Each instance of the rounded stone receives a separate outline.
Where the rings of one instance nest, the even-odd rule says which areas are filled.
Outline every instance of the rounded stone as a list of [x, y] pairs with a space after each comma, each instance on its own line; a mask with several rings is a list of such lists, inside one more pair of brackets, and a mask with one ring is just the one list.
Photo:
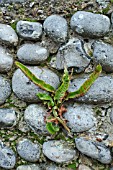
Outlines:
[[39, 22], [34, 22], [24, 21], [20, 20], [20, 22], [19, 20], [16, 26], [17, 33], [20, 34], [18, 35], [25, 39], [33, 40], [37, 40], [41, 37], [42, 33], [42, 24], [38, 23]]
[[48, 58], [49, 54], [49, 53], [46, 48], [40, 46], [36, 44], [23, 44], [25, 45], [21, 46], [17, 52], [18, 59], [22, 62], [26, 64], [35, 65], [41, 62], [42, 61], [46, 60]]
[[4, 24], [0, 24], [0, 37], [1, 41], [2, 41], [8, 44], [12, 44], [17, 45], [18, 41], [18, 38], [16, 33], [13, 28], [9, 25]]
[[46, 170], [70, 170], [70, 168], [66, 168], [65, 166], [65, 168], [59, 167], [55, 165], [51, 165], [47, 167], [46, 166]]
[[76, 154], [76, 152], [73, 146], [68, 144], [66, 141], [58, 140], [59, 141], [55, 140], [50, 140], [52, 141], [44, 142], [43, 147], [43, 153], [46, 157], [55, 162], [60, 163], [66, 162], [70, 161], [75, 158]]
[[1, 76], [0, 77], [0, 105], [4, 103], [6, 99], [10, 96], [11, 92], [11, 89], [9, 81], [5, 78]]
[[18, 166], [16, 170], [41, 170], [39, 166], [34, 164], [30, 165], [22, 165]]
[[[30, 81], [24, 74], [20, 69], [17, 69], [14, 74], [12, 80], [12, 85], [13, 91], [16, 95], [16, 96], [22, 100], [26, 101], [27, 102], [33, 103], [34, 102], [38, 102], [39, 100], [37, 96], [35, 95], [40, 92], [46, 92], [40, 88]], [[46, 68], [40, 68], [36, 66], [32, 66], [34, 67], [28, 67], [34, 75], [44, 81], [48, 84], [49, 84], [55, 88], [57, 88], [59, 84], [59, 78], [55, 73], [50, 70]]]
[[93, 50], [94, 48], [93, 54], [94, 60], [96, 63], [100, 63], [102, 66], [103, 70], [109, 73], [113, 72], [113, 47], [110, 45], [100, 41], [101, 42], [97, 41], [93, 44]]
[[23, 139], [19, 141], [17, 145], [17, 151], [20, 156], [21, 157], [26, 160], [30, 162], [37, 162], [39, 160], [41, 151], [40, 150], [40, 146], [38, 144], [34, 144], [34, 143], [27, 139]]
[[8, 147], [4, 144], [2, 144], [4, 143], [0, 141], [0, 167], [1, 167], [5, 169], [13, 169], [16, 163], [16, 158], [14, 153], [12, 149]]
[[[94, 83], [90, 88], [86, 94], [82, 97], [73, 99], [74, 100], [81, 103], [94, 104], [104, 103], [108, 103], [112, 101], [113, 101], [113, 76], [111, 75], [101, 75]], [[68, 90], [70, 92], [72, 92], [78, 90], [83, 83], [88, 79], [88, 76], [84, 76], [76, 79], [73, 79], [70, 84], [70, 86]]]
[[68, 43], [65, 45], [61, 47], [60, 48], [57, 54], [56, 61], [56, 68], [58, 69], [62, 69], [65, 67], [63, 66], [71, 67], [75, 67], [77, 73], [77, 71], [79, 72], [84, 71], [84, 70], [88, 65], [90, 62], [90, 60], [86, 54], [83, 48], [83, 42], [80, 40], [76, 38], [72, 38], [74, 39], [70, 39]]
[[26, 109], [24, 114], [24, 118], [27, 124], [35, 133], [40, 134], [38, 133], [47, 134], [48, 132], [46, 128], [46, 125], [44, 119], [46, 115], [47, 111], [47, 109], [45, 107], [38, 104], [39, 105], [35, 104], [33, 104], [29, 105]]
[[0, 46], [0, 52], [1, 50], [0, 57], [0, 72], [2, 73], [6, 73], [11, 70], [13, 63], [13, 58], [6, 50], [5, 48], [4, 50], [4, 48]]
[[110, 117], [111, 122], [113, 125], [113, 107], [111, 108]]
[[92, 169], [87, 166], [83, 164], [80, 164], [78, 168], [78, 170], [90, 170]]
[[68, 31], [68, 27], [66, 19], [65, 19], [62, 17], [58, 15], [52, 15], [48, 17], [47, 17], [45, 21], [44, 22], [43, 27], [44, 25], [44, 30], [48, 36], [52, 38], [54, 41], [59, 42], [65, 42], [67, 38]]
[[67, 125], [71, 130], [73, 132], [83, 132], [88, 130], [92, 128], [93, 126], [94, 128], [95, 123], [95, 119], [93, 115], [93, 110], [91, 106], [81, 104], [81, 105], [74, 103], [76, 104], [70, 105], [67, 107], [67, 111], [64, 115], [64, 117], [67, 121]]
[[79, 11], [77, 12], [72, 16], [70, 26], [71, 24], [71, 28], [80, 35], [87, 37], [95, 38], [96, 37], [102, 37], [108, 33], [110, 28], [110, 21], [108, 17], [104, 15], [100, 14], [96, 14], [89, 12], [83, 11]]
[[16, 123], [16, 115], [14, 110], [13, 109], [5, 108], [0, 108], [0, 128], [8, 128], [14, 126]]
[[108, 164], [110, 163], [112, 159], [110, 151], [110, 149], [103, 144], [98, 142], [93, 142], [95, 141], [85, 139], [84, 137], [79, 137], [81, 138], [77, 138], [76, 137], [75, 142], [77, 148], [81, 153], [86, 155], [94, 159], [95, 159], [104, 164]]

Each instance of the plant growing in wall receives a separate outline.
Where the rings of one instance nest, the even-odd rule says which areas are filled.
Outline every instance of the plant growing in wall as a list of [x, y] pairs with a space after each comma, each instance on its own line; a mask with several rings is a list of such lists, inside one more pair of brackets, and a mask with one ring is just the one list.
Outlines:
[[66, 67], [65, 66], [64, 73], [62, 78], [62, 82], [56, 91], [51, 85], [47, 84], [42, 80], [36, 77], [26, 66], [21, 63], [16, 61], [15, 63], [17, 67], [19, 67], [23, 72], [31, 81], [42, 89], [50, 93], [40, 93], [36, 94], [39, 99], [43, 101], [43, 102], [48, 108], [48, 110], [47, 115], [45, 119], [46, 125], [47, 130], [52, 134], [54, 134], [60, 130], [60, 125], [62, 125], [69, 133], [70, 131], [71, 130], [67, 127], [66, 122], [62, 115], [66, 112], [66, 109], [63, 104], [65, 100], [66, 101], [70, 99], [77, 98], [78, 98], [84, 95], [89, 89], [94, 82], [99, 76], [102, 70], [102, 69], [101, 65], [97, 65], [94, 72], [90, 75], [90, 76], [83, 84], [79, 89], [73, 92], [68, 92], [68, 90], [70, 82], [70, 76]]

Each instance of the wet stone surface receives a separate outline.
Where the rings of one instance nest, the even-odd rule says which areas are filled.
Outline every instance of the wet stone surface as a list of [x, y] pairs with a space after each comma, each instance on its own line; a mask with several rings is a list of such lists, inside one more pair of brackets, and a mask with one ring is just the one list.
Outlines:
[[67, 22], [64, 18], [58, 15], [52, 15], [48, 17], [47, 16], [46, 20], [45, 20], [43, 25], [45, 33], [55, 41], [58, 42], [65, 42], [67, 38], [68, 31], [68, 27]]
[[42, 62], [48, 58], [49, 54], [46, 48], [40, 46], [36, 44], [23, 44], [25, 45], [21, 46], [17, 52], [18, 59], [25, 64], [33, 65], [37, 65], [38, 63]]
[[50, 140], [52, 141], [44, 142], [43, 147], [43, 154], [48, 158], [53, 161], [58, 163], [62, 163], [65, 162], [70, 161], [75, 158], [76, 154], [76, 151], [73, 146], [69, 145], [66, 141], [58, 140], [59, 141], [55, 140]]
[[67, 107], [67, 111], [64, 115], [64, 117], [67, 121], [67, 125], [71, 130], [73, 132], [83, 132], [88, 130], [92, 128], [93, 126], [94, 128], [95, 123], [95, 119], [93, 115], [93, 111], [91, 106], [85, 105], [81, 104], [83, 105], [80, 105], [75, 103], [75, 104], [72, 105], [72, 104]]
[[6, 43], [7, 44], [13, 45], [11, 44], [16, 45], [17, 45], [18, 41], [18, 38], [16, 33], [12, 28], [10, 25], [2, 24], [0, 24], [0, 40]]
[[40, 146], [39, 145], [34, 143], [27, 139], [23, 139], [19, 141], [17, 147], [17, 151], [20, 156], [24, 159], [30, 162], [37, 162], [38, 161], [40, 157], [40, 151], [41, 153], [40, 148]]
[[5, 108], [0, 108], [0, 128], [7, 128], [11, 127], [16, 124], [16, 115], [14, 110], [13, 109]]
[[74, 39], [70, 39], [68, 43], [65, 45], [61, 47], [60, 48], [57, 54], [56, 61], [56, 68], [59, 69], [63, 69], [65, 65], [68, 67], [75, 67], [77, 73], [78, 72], [84, 71], [84, 70], [88, 65], [90, 62], [90, 60], [85, 52], [83, 48], [83, 42], [80, 40], [76, 38], [72, 38]]
[[[37, 96], [35, 95], [40, 92], [44, 92], [45, 91], [41, 89], [30, 81], [24, 74], [20, 69], [17, 69], [14, 74], [12, 80], [12, 87], [15, 94], [22, 100], [24, 100], [24, 101], [33, 103], [34, 102], [38, 102], [39, 100]], [[42, 80], [51, 85], [55, 88], [57, 88], [59, 84], [59, 78], [55, 73], [50, 70], [46, 68], [41, 68], [33, 66], [34, 67], [28, 67], [31, 71], [34, 74]]]
[[40, 23], [36, 22], [23, 21], [19, 21], [16, 26], [17, 33], [20, 34], [18, 35], [25, 39], [33, 40], [37, 40], [41, 37], [42, 33], [42, 25]]
[[93, 53], [94, 59], [96, 63], [100, 63], [101, 64], [104, 71], [109, 72], [107, 73], [113, 72], [113, 47], [110, 45], [100, 41], [101, 42], [97, 41], [96, 41], [93, 46], [94, 51]]
[[96, 38], [97, 37], [101, 37], [105, 35], [109, 32], [110, 26], [110, 21], [108, 17], [104, 15], [91, 13], [92, 12], [79, 11], [77, 12], [72, 16], [70, 24], [72, 29], [79, 34], [86, 37]]
[[44, 117], [46, 116], [47, 110], [44, 106], [37, 104], [39, 105], [35, 104], [33, 104], [29, 105], [26, 109], [24, 114], [24, 118], [28, 126], [36, 133], [48, 134], [48, 132], [46, 128], [46, 125], [44, 121]]
[[[84, 96], [77, 99], [73, 99], [76, 100], [78, 102], [97, 104], [102, 103], [108, 103], [112, 101], [113, 99], [113, 79], [112, 75], [107, 75], [103, 76], [101, 75], [94, 83], [89, 90]], [[71, 90], [71, 92], [76, 90], [79, 89], [79, 88], [88, 77], [87, 78], [85, 77], [81, 77], [83, 78], [74, 79], [71, 83], [69, 89], [69, 93]]]
[[0, 52], [1, 50], [0, 59], [0, 73], [5, 73], [11, 70], [11, 69], [13, 65], [13, 57], [8, 53], [6, 49], [1, 46], [0, 47]]
[[0, 167], [7, 169], [10, 169], [14, 168], [16, 162], [16, 158], [14, 153], [12, 149], [8, 147], [4, 144], [2, 144], [4, 143], [0, 141]]
[[18, 166], [16, 170], [41, 170], [39, 166], [34, 164], [32, 165], [24, 165]]
[[98, 142], [95, 142], [91, 140], [88, 140], [82, 137], [78, 138], [77, 139], [76, 137], [75, 142], [77, 148], [81, 153], [86, 155], [92, 158], [96, 159], [102, 163], [104, 164], [108, 164], [110, 163], [112, 159], [110, 151], [110, 149], [103, 144]]
[[10, 96], [11, 92], [11, 89], [9, 81], [5, 78], [1, 76], [0, 77], [0, 105], [4, 103], [6, 99]]

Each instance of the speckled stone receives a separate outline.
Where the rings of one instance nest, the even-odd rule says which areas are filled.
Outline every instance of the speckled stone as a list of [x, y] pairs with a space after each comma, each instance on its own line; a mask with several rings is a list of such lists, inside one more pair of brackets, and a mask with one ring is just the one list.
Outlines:
[[66, 168], [65, 166], [65, 168], [59, 167], [55, 165], [51, 165], [47, 167], [46, 166], [46, 170], [70, 170], [70, 168]]
[[16, 123], [16, 115], [14, 109], [6, 108], [0, 108], [0, 128], [8, 128], [14, 126]]
[[112, 159], [110, 151], [111, 150], [104, 145], [104, 144], [97, 142], [91, 141], [93, 140], [88, 140], [82, 137], [78, 138], [75, 138], [75, 143], [77, 148], [81, 153], [86, 155], [90, 157], [95, 159], [104, 164], [108, 164], [110, 163]]
[[5, 73], [11, 70], [13, 63], [13, 57], [8, 53], [6, 49], [4, 49], [1, 45], [0, 47], [0, 53], [1, 51], [0, 56], [0, 71], [1, 73]]
[[87, 166], [83, 164], [80, 164], [78, 168], [78, 170], [90, 170], [92, 169]]
[[79, 34], [86, 37], [90, 37], [94, 38], [97, 37], [101, 37], [105, 35], [109, 32], [110, 26], [110, 21], [108, 17], [104, 15], [100, 14], [96, 14], [89, 12], [83, 11], [79, 11], [77, 12], [73, 15], [71, 19], [71, 23], [70, 24], [72, 29]]
[[91, 106], [81, 104], [81, 105], [74, 103], [76, 104], [72, 104], [68, 105], [67, 110], [67, 111], [64, 115], [64, 117], [67, 121], [67, 125], [71, 130], [73, 132], [83, 132], [88, 130], [92, 128], [93, 126], [94, 128], [95, 123], [95, 119], [93, 115], [93, 110]]
[[36, 44], [25, 44], [23, 45], [18, 49], [17, 54], [19, 60], [25, 64], [34, 65], [35, 65], [47, 59], [49, 55], [49, 53], [46, 48], [40, 46]]
[[38, 134], [40, 133], [44, 134], [48, 134], [48, 132], [46, 128], [46, 125], [44, 121], [44, 117], [46, 116], [47, 110], [44, 106], [37, 104], [33, 104], [29, 105], [26, 109], [24, 114], [24, 118], [27, 124], [34, 132]]
[[84, 70], [88, 65], [90, 62], [90, 60], [85, 52], [83, 48], [83, 42], [80, 40], [76, 38], [72, 38], [74, 39], [70, 39], [68, 43], [65, 45], [61, 47], [60, 48], [57, 54], [56, 61], [56, 68], [59, 69], [63, 69], [65, 65], [68, 67], [75, 67], [77, 73], [78, 72], [84, 71]]
[[[112, 101], [113, 101], [113, 76], [111, 75], [101, 75], [94, 83], [88, 91], [84, 96], [77, 99], [73, 99], [76, 101], [89, 104], [90, 103], [95, 104], [104, 103], [108, 103]], [[72, 81], [70, 84], [69, 90], [67, 91], [71, 92], [76, 90], [80, 88], [80, 86], [85, 82], [83, 81], [87, 80], [88, 76], [84, 76], [73, 80]]]
[[52, 141], [44, 142], [43, 147], [43, 153], [46, 157], [55, 162], [60, 163], [66, 162], [70, 161], [75, 158], [76, 154], [76, 151], [73, 146], [68, 144], [66, 141], [58, 140], [59, 141], [55, 140], [50, 140]]
[[67, 22], [64, 18], [58, 15], [52, 15], [48, 17], [47, 17], [45, 21], [44, 22], [43, 27], [44, 25], [44, 30], [48, 36], [52, 38], [54, 41], [59, 42], [65, 42], [67, 38], [68, 31], [68, 27]]
[[16, 26], [17, 34], [18, 32], [19, 36], [25, 39], [33, 40], [37, 40], [41, 37], [42, 33], [42, 24], [38, 23], [39, 22], [34, 22], [24, 21], [20, 20], [20, 22], [19, 20]]
[[16, 170], [41, 170], [39, 166], [34, 164], [30, 165], [24, 165], [18, 166]]
[[9, 81], [5, 78], [1, 76], [0, 77], [0, 105], [4, 103], [6, 99], [10, 96], [11, 92], [11, 89]]
[[[26, 101], [27, 102], [33, 103], [34, 102], [38, 102], [39, 100], [37, 96], [35, 95], [40, 92], [44, 92], [45, 91], [41, 89], [30, 81], [24, 74], [20, 69], [17, 69], [14, 74], [12, 80], [12, 85], [13, 91], [16, 95], [16, 96], [22, 100]], [[34, 66], [32, 67], [28, 67], [31, 71], [34, 74], [42, 80], [51, 85], [55, 88], [57, 88], [60, 82], [59, 81], [59, 77], [52, 71], [46, 68], [41, 68]]]
[[4, 168], [5, 169], [13, 169], [15, 165], [16, 161], [16, 158], [14, 153], [12, 149], [8, 147], [4, 144], [2, 144], [4, 143], [0, 141], [0, 167]]
[[100, 63], [102, 66], [103, 70], [109, 73], [113, 72], [113, 46], [110, 45], [100, 41], [96, 41], [93, 45], [93, 51], [94, 49], [93, 54], [94, 60], [96, 63]]
[[7, 44], [11, 44], [12, 46], [12, 44], [16, 46], [18, 42], [18, 38], [16, 33], [13, 28], [9, 25], [4, 24], [0, 24], [0, 40], [6, 43]]
[[35, 144], [29, 140], [27, 139], [23, 139], [19, 141], [17, 147], [17, 151], [20, 156], [21, 157], [26, 160], [30, 162], [37, 162], [38, 161], [40, 157], [40, 151], [41, 153], [39, 144]]

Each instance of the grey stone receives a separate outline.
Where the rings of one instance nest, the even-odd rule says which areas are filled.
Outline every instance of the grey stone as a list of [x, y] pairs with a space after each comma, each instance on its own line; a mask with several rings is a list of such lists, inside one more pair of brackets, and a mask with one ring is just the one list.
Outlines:
[[77, 149], [82, 153], [86, 155], [99, 161], [104, 164], [108, 164], [110, 163], [112, 159], [110, 151], [110, 149], [103, 144], [98, 142], [93, 142], [95, 141], [85, 139], [84, 137], [79, 137], [81, 138], [76, 138], [75, 141]]
[[89, 167], [83, 164], [80, 164], [78, 168], [78, 170], [91, 170]]
[[49, 55], [49, 54], [46, 48], [40, 46], [36, 44], [23, 44], [25, 45], [21, 46], [17, 52], [18, 59], [22, 62], [26, 64], [36, 65], [36, 64], [41, 62], [42, 61], [46, 60]]
[[84, 71], [84, 70], [88, 65], [90, 63], [90, 59], [88, 59], [88, 57], [85, 52], [83, 48], [83, 42], [81, 40], [74, 38], [72, 39], [70, 39], [68, 43], [60, 48], [57, 55], [56, 61], [56, 65], [57, 69], [63, 69], [65, 65], [68, 67], [75, 67], [79, 72]]
[[94, 60], [96, 63], [100, 63], [101, 64], [104, 71], [109, 72], [113, 72], [113, 47], [110, 45], [100, 41], [101, 42], [97, 41], [93, 44], [94, 53], [93, 51]]
[[16, 26], [17, 33], [20, 34], [18, 35], [25, 39], [33, 40], [37, 40], [41, 37], [42, 33], [42, 24], [38, 23], [39, 22], [34, 22], [24, 21], [20, 20], [20, 22], [19, 20]]
[[34, 164], [30, 165], [24, 165], [18, 166], [16, 170], [41, 170], [39, 166]]
[[12, 149], [8, 147], [4, 144], [2, 144], [4, 143], [0, 141], [0, 167], [4, 168], [5, 169], [13, 169], [15, 165], [16, 161], [16, 158], [14, 153]]
[[39, 160], [41, 151], [40, 150], [40, 146], [38, 144], [34, 144], [34, 143], [27, 139], [23, 139], [19, 141], [17, 145], [17, 151], [20, 156], [21, 157], [26, 160], [30, 162], [37, 162]]
[[0, 128], [8, 128], [14, 126], [16, 123], [16, 115], [14, 110], [13, 109], [5, 108], [0, 108]]
[[13, 58], [6, 50], [5, 48], [4, 50], [4, 48], [0, 46], [0, 53], [1, 51], [0, 56], [0, 71], [1, 73], [5, 73], [11, 70], [13, 63]]
[[107, 8], [107, 7], [110, 2], [110, 0], [96, 0], [97, 3], [103, 8]]
[[39, 134], [40, 133], [46, 134], [48, 133], [46, 129], [46, 125], [44, 121], [44, 117], [46, 116], [47, 110], [45, 107], [38, 104], [39, 105], [35, 104], [33, 104], [29, 105], [26, 109], [24, 114], [24, 118], [28, 125], [34, 132]]
[[58, 140], [59, 141], [55, 140], [50, 140], [52, 141], [44, 142], [43, 147], [43, 154], [48, 158], [53, 161], [58, 163], [62, 163], [65, 162], [70, 161], [75, 158], [76, 154], [76, 152], [73, 146], [68, 144], [66, 141]]
[[[112, 26], [112, 29], [113, 29], [113, 11], [111, 15], [111, 23], [112, 25], [111, 26]], [[113, 31], [113, 30], [112, 30]]]
[[0, 77], [0, 105], [4, 103], [6, 99], [10, 96], [11, 92], [11, 89], [9, 81], [5, 78], [1, 76]]
[[52, 15], [48, 17], [47, 17], [45, 21], [44, 22], [43, 27], [44, 25], [44, 30], [48, 36], [52, 38], [54, 41], [59, 42], [65, 42], [67, 38], [68, 31], [68, 27], [67, 22], [64, 18], [58, 15]]
[[[12, 87], [14, 92], [17, 96], [19, 98], [24, 101], [33, 103], [34, 102], [38, 102], [39, 100], [37, 96], [35, 95], [40, 92], [44, 92], [45, 91], [41, 89], [29, 80], [20, 69], [17, 69], [14, 74], [12, 80]], [[46, 68], [41, 68], [34, 66], [36, 67], [28, 67], [32, 72], [34, 74], [39, 78], [47, 83], [51, 85], [55, 88], [57, 88], [59, 84], [59, 78], [55, 73], [50, 70]]]
[[95, 119], [93, 115], [93, 110], [91, 106], [81, 104], [81, 105], [74, 103], [76, 104], [70, 105], [67, 107], [67, 111], [64, 115], [64, 117], [67, 121], [67, 125], [71, 130], [73, 132], [83, 132], [88, 130], [92, 128], [93, 126], [94, 128], [95, 123]]
[[111, 123], [113, 123], [113, 107], [111, 108], [110, 117]]
[[51, 165], [47, 167], [46, 170], [69, 170], [71, 169], [64, 167], [66, 168], [59, 167], [55, 165]]
[[18, 38], [16, 33], [13, 28], [9, 25], [4, 24], [0, 24], [0, 40], [8, 44], [12, 44], [10, 45], [14, 44], [16, 46], [18, 42]]
[[[94, 83], [90, 88], [86, 94], [84, 96], [77, 99], [73, 99], [76, 101], [89, 104], [90, 103], [95, 104], [104, 103], [108, 103], [112, 101], [113, 101], [113, 76], [111, 75], [101, 75]], [[82, 84], [86, 81], [88, 77], [86, 76], [76, 79], [72, 80], [72, 81], [68, 90], [70, 92], [72, 92], [78, 90]]]
[[16, 3], [19, 2], [17, 3], [22, 3], [28, 0], [1, 0], [1, 3], [5, 4], [14, 2]]
[[109, 32], [110, 25], [110, 21], [108, 17], [104, 15], [100, 14], [96, 14], [89, 12], [81, 11], [76, 12], [72, 17], [71, 20], [71, 28], [79, 34], [83, 36], [91, 37], [93, 38], [97, 37], [101, 37], [105, 35]]

